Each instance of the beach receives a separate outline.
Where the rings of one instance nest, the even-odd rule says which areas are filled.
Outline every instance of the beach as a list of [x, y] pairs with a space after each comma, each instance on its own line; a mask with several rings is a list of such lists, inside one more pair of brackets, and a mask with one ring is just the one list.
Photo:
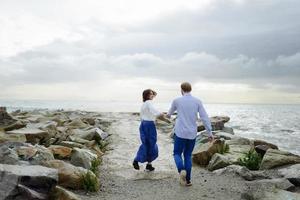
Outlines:
[[[216, 141], [224, 141], [230, 145], [230, 152], [222, 154], [211, 152], [209, 165], [203, 166], [199, 165], [207, 152], [214, 151], [210, 148], [219, 143], [213, 144], [207, 149], [205, 132], [199, 132], [197, 139], [197, 147], [193, 153], [194, 161], [192, 175], [193, 186], [185, 187], [180, 185], [172, 154], [173, 148], [173, 140], [170, 136], [174, 125], [157, 120], [159, 155], [158, 159], [153, 162], [153, 166], [157, 169], [153, 172], [144, 171], [145, 166], [143, 163], [139, 171], [133, 169], [132, 162], [140, 143], [138, 129], [140, 121], [139, 113], [133, 112], [98, 112], [50, 110], [17, 111], [10, 113], [14, 118], [27, 123], [27, 127], [40, 127], [39, 129], [50, 133], [54, 130], [58, 130], [51, 137], [56, 139], [35, 136], [35, 141], [30, 136], [30, 142], [35, 146], [25, 143], [24, 139], [17, 135], [24, 132], [16, 130], [12, 132], [8, 131], [2, 132], [2, 150], [8, 145], [11, 150], [10, 156], [16, 151], [17, 157], [4, 157], [3, 166], [9, 163], [24, 169], [26, 166], [41, 165], [58, 170], [58, 178], [49, 178], [55, 188], [55, 194], [67, 194], [61, 186], [71, 193], [67, 198], [72, 199], [85, 199], [89, 200], [98, 199], [195, 199], [266, 199], [298, 199], [300, 194], [298, 169], [300, 161], [300, 156], [296, 154], [286, 154], [282, 151], [276, 150], [278, 143], [269, 143], [259, 140], [242, 137], [234, 133], [235, 129], [228, 126], [230, 122], [229, 117], [219, 117], [211, 122], [221, 125], [219, 127], [214, 125], [215, 129], [223, 129], [214, 131]], [[248, 149], [253, 142], [267, 145], [271, 149], [264, 152], [269, 156], [267, 152], [284, 153], [281, 158], [279, 154], [270, 160], [262, 161], [260, 171], [253, 171], [235, 164], [236, 156], [241, 157], [245, 151], [239, 149]], [[78, 156], [80, 151], [89, 152], [88, 155], [94, 155], [102, 160], [99, 169], [93, 172], [99, 183], [96, 192], [86, 190], [83, 182], [78, 182], [74, 185], [73, 181], [62, 182], [61, 178], [70, 176], [63, 169], [73, 170], [85, 174], [90, 167], [88, 162], [92, 162], [90, 156]], [[52, 150], [64, 146], [73, 151], [67, 153], [62, 151], [53, 152], [54, 157], [47, 154], [46, 148]], [[219, 157], [228, 156], [229, 162], [221, 166], [213, 160]], [[65, 179], [78, 181], [75, 176]], [[95, 141], [97, 137], [103, 135], [102, 139]], [[68, 135], [65, 139], [61, 139], [64, 134]], [[97, 149], [102, 146], [106, 143], [105, 148]], [[55, 175], [55, 171], [46, 172]], [[42, 161], [38, 155], [43, 155]], [[49, 169], [42, 168], [42, 172]], [[7, 188], [1, 188], [4, 192]], [[198, 152], [201, 156], [199, 161]], [[224, 123], [219, 123], [225, 119]], [[62, 130], [67, 131], [62, 134]], [[18, 139], [20, 143], [15, 143]]]

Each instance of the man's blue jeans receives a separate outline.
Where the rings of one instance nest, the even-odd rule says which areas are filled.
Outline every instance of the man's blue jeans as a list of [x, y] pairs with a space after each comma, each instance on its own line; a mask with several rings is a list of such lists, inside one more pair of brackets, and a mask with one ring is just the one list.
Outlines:
[[[182, 171], [180, 170], [186, 170], [187, 174], [186, 179], [188, 181], [192, 180], [191, 179], [192, 159], [191, 159], [193, 148], [194, 150], [195, 143], [195, 139], [186, 139], [180, 138], [175, 135], [174, 148], [173, 154], [176, 165], [179, 173]], [[182, 153], [184, 157], [184, 162], [182, 158], [182, 157]]]

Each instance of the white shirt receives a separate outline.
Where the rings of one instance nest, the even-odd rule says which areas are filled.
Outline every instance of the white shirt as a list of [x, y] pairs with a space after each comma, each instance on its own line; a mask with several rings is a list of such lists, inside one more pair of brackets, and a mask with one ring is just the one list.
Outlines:
[[195, 139], [197, 134], [197, 126], [198, 112], [203, 123], [209, 135], [212, 136], [212, 132], [211, 123], [209, 118], [203, 106], [202, 102], [198, 99], [194, 97], [189, 93], [185, 93], [183, 96], [178, 98], [173, 101], [170, 109], [167, 116], [171, 116], [176, 110], [177, 112], [177, 117], [175, 125], [175, 133], [178, 137], [186, 139]]
[[152, 104], [152, 100], [148, 100], [146, 101], [145, 101], [141, 107], [140, 114], [141, 119], [144, 120], [151, 121], [155, 121], [156, 117], [158, 117], [161, 113], [157, 110], [156, 110]]

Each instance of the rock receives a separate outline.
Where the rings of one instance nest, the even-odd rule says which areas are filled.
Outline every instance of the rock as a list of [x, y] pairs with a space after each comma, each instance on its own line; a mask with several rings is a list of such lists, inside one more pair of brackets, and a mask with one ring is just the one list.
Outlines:
[[49, 199], [49, 194], [52, 189], [56, 186], [58, 179], [58, 171], [54, 169], [47, 168], [42, 166], [28, 166], [8, 165], [0, 164], [0, 172], [1, 176], [0, 183], [0, 199]]
[[5, 164], [17, 164], [19, 160], [18, 157], [18, 156], [15, 150], [11, 148], [9, 148], [9, 146], [4, 143], [2, 143], [0, 147], [0, 163]]
[[20, 129], [26, 127], [26, 123], [23, 121], [16, 121], [4, 127], [2, 127], [3, 130], [8, 131], [14, 130], [16, 129]]
[[0, 107], [0, 130], [3, 130], [8, 131], [25, 127], [27, 125], [24, 122], [20, 121], [18, 121], [12, 117], [8, 114], [5, 107]]
[[26, 141], [33, 144], [41, 143], [47, 138], [50, 136], [48, 132], [39, 129], [31, 128], [23, 128], [21, 129], [12, 131], [8, 131], [7, 134], [16, 134], [25, 135], [26, 137]]
[[97, 155], [86, 149], [84, 149], [74, 148], [72, 152], [71, 159], [71, 164], [74, 164], [72, 165], [83, 167], [87, 169], [90, 169], [91, 165], [91, 162], [95, 159], [97, 159]]
[[231, 145], [250, 145], [251, 143], [251, 141], [249, 139], [241, 137], [235, 136], [237, 137], [235, 137], [230, 140], [226, 141], [226, 144]]
[[[73, 166], [73, 165], [60, 160], [51, 160], [43, 163], [44, 166], [56, 169], [58, 169], [58, 174], [59, 178], [58, 183], [59, 185], [67, 188], [76, 189], [82, 189], [84, 188], [82, 180], [83, 175], [87, 173], [89, 171], [88, 170], [81, 167], [79, 167]], [[93, 177], [97, 177], [93, 174], [92, 172]]]
[[85, 124], [80, 118], [76, 118], [74, 119], [69, 123], [66, 124], [67, 127], [74, 128], [82, 128], [80, 129], [88, 127], [90, 125]]
[[60, 200], [80, 200], [75, 194], [69, 191], [62, 187], [58, 186], [56, 186], [56, 187], [52, 193], [51, 195], [51, 199]]
[[237, 164], [233, 162], [228, 158], [230, 157], [217, 153], [213, 155], [207, 167], [208, 170], [212, 171], [218, 169], [223, 168], [227, 166], [233, 164]]
[[89, 117], [85, 117], [81, 119], [83, 120], [82, 121], [89, 124], [89, 125], [94, 126], [95, 124], [95, 118]]
[[281, 176], [287, 179], [296, 186], [300, 186], [300, 164], [295, 164], [297, 165], [292, 165], [288, 167], [280, 169], [278, 171]]
[[[245, 155], [245, 153], [249, 152], [249, 150], [253, 147], [249, 145], [229, 145], [229, 152], [225, 154], [222, 155], [222, 154], [217, 153], [213, 155], [207, 167], [207, 169], [211, 171], [225, 167], [229, 165], [233, 165], [234, 164], [238, 165], [239, 163], [239, 159]], [[227, 142], [226, 140], [225, 144]]]
[[234, 132], [233, 128], [229, 127], [225, 127], [221, 130], [224, 132], [234, 135]]
[[0, 132], [0, 143], [7, 142], [26, 142], [26, 138], [25, 135], [15, 134], [5, 134], [4, 132]]
[[75, 147], [79, 148], [83, 148], [85, 146], [79, 143], [68, 141], [63, 141], [59, 143], [61, 144], [59, 145], [64, 146], [72, 148], [76, 148]]
[[237, 136], [233, 135], [230, 133], [225, 132], [221, 131], [219, 131], [215, 133], [215, 137], [220, 138], [222, 138], [226, 140], [231, 140], [232, 139], [239, 138]]
[[274, 188], [270, 190], [270, 189], [266, 191], [259, 188], [256, 190], [249, 191], [246, 193], [242, 194], [241, 199], [250, 200], [299, 200], [300, 198], [300, 194], [294, 193], [279, 189]]
[[35, 124], [31, 124], [26, 127], [29, 128], [33, 128], [42, 130], [48, 132], [50, 137], [54, 137], [56, 134], [57, 130], [56, 125], [57, 127], [57, 122], [53, 121], [46, 121], [44, 122], [37, 123]]
[[274, 188], [286, 190], [292, 190], [296, 187], [286, 179], [282, 178], [278, 178], [276, 179], [269, 179], [257, 180], [249, 182], [248, 185], [253, 185], [258, 186], [262, 188]]
[[104, 140], [110, 135], [106, 132], [105, 132], [98, 128], [97, 130], [96, 128], [96, 138], [94, 139], [97, 139], [97, 135], [103, 140]]
[[255, 151], [263, 157], [264, 156], [266, 152], [270, 147], [266, 145], [259, 145], [255, 146]]
[[64, 159], [70, 158], [72, 150], [73, 149], [68, 147], [57, 145], [52, 145], [47, 148], [52, 151], [52, 155], [53, 154], [55, 158]]
[[87, 130], [77, 129], [73, 129], [72, 132], [72, 136], [76, 137], [77, 138], [81, 138], [87, 140], [97, 140], [97, 141], [106, 139], [108, 136], [108, 134], [100, 129], [98, 128], [94, 128]]
[[54, 157], [51, 151], [46, 148], [46, 147], [39, 145], [31, 146], [33, 145], [27, 145], [25, 146], [15, 147], [16, 150], [19, 156], [22, 160], [28, 161], [32, 164], [34, 165], [38, 165], [42, 163], [43, 161], [54, 160]]
[[198, 164], [202, 166], [206, 166], [209, 162], [211, 158], [214, 154], [219, 152], [226, 147], [224, 147], [225, 143], [224, 140], [220, 140], [218, 139], [211, 143], [206, 143], [202, 145], [198, 148], [193, 151], [192, 156], [193, 162]]
[[19, 157], [21, 157], [22, 160], [26, 160], [26, 161], [30, 160], [35, 156], [38, 151], [37, 149], [32, 146], [28, 147], [29, 146], [22, 146], [18, 148], [16, 149], [18, 150], [16, 150]]
[[268, 146], [270, 148], [274, 149], [278, 149], [278, 146], [268, 142], [261, 140], [256, 139], [253, 141], [253, 145], [255, 146], [262, 145]]
[[285, 165], [292, 164], [296, 164], [300, 163], [300, 156], [287, 152], [274, 149], [268, 149], [265, 155], [264, 156], [260, 166], [260, 170], [267, 169], [269, 169]]
[[245, 167], [244, 166], [236, 165], [230, 165], [226, 167], [221, 169], [215, 170], [213, 173], [220, 175], [223, 174], [236, 174], [245, 179], [245, 180], [252, 181], [258, 179], [265, 179], [270, 177], [266, 175], [262, 172], [255, 171], [251, 171]]
[[[218, 130], [222, 130], [224, 128], [224, 124], [230, 120], [231, 119], [227, 116], [213, 116], [215, 117], [211, 117], [210, 119], [212, 127], [213, 132], [214, 131]], [[198, 125], [198, 129], [197, 131], [199, 132], [205, 130], [205, 128], [203, 122], [200, 122]]]
[[296, 193], [294, 193], [283, 190], [276, 189], [276, 190], [271, 192], [269, 191], [264, 193], [264, 196], [259, 200], [300, 200], [300, 194]]
[[68, 139], [69, 140], [73, 142], [74, 142], [85, 145], [86, 144], [90, 142], [89, 140], [83, 139], [79, 137], [73, 136], [69, 136]]

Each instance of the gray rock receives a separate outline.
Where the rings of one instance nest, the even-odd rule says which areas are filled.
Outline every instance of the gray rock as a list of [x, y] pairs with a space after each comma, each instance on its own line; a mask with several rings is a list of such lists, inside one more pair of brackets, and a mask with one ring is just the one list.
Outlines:
[[278, 170], [279, 174], [290, 181], [292, 183], [297, 186], [300, 186], [300, 164], [295, 164], [297, 165], [294, 165], [284, 168]]
[[83, 148], [85, 146], [81, 144], [76, 142], [67, 141], [63, 141], [59, 143], [61, 146], [67, 146], [65, 147], [75, 148], [75, 147], [79, 148]]
[[256, 187], [255, 190], [251, 190], [247, 192], [242, 194], [241, 199], [250, 200], [300, 200], [300, 194], [294, 193], [287, 191], [275, 188], [267, 190], [267, 191], [263, 189], [259, 188]]
[[49, 138], [50, 135], [49, 134], [47, 131], [44, 131], [39, 129], [31, 128], [23, 128], [21, 129], [12, 131], [8, 131], [7, 134], [16, 134], [25, 135], [26, 137], [27, 142], [34, 144], [41, 143], [47, 138]]
[[234, 135], [234, 129], [230, 127], [225, 127], [221, 130], [224, 132]]
[[71, 155], [71, 164], [75, 165], [76, 166], [83, 167], [87, 169], [90, 169], [91, 165], [91, 162], [95, 159], [97, 159], [97, 155], [93, 153], [89, 150], [88, 149], [84, 149], [74, 148]]
[[238, 137], [230, 133], [225, 132], [221, 131], [219, 131], [215, 133], [215, 137], [220, 138], [224, 138], [225, 140], [229, 140], [233, 139], [238, 138]]
[[[56, 169], [58, 169], [59, 181], [59, 185], [67, 188], [78, 189], [83, 189], [84, 187], [82, 179], [82, 176], [86, 174], [89, 170], [85, 169], [81, 167], [77, 167], [73, 165], [60, 160], [51, 160], [43, 163], [44, 166]], [[93, 178], [97, 178], [96, 177], [91, 171]]]
[[54, 190], [51, 195], [51, 199], [60, 200], [80, 200], [75, 194], [62, 187], [58, 186], [56, 186], [56, 188]]
[[211, 171], [225, 167], [229, 165], [238, 164], [239, 164], [239, 159], [247, 152], [251, 149], [251, 146], [249, 145], [230, 145], [229, 148], [229, 153], [221, 154], [217, 153], [213, 155], [207, 167], [207, 169]]
[[19, 160], [18, 157], [18, 156], [15, 150], [11, 148], [10, 148], [6, 145], [1, 145], [0, 148], [0, 163], [5, 164], [17, 164]]
[[265, 155], [264, 156], [260, 166], [260, 170], [267, 169], [269, 169], [285, 165], [291, 164], [295, 164], [300, 163], [300, 156], [287, 152], [274, 149], [268, 149]]
[[269, 176], [264, 174], [264, 172], [255, 171], [251, 171], [245, 167], [244, 166], [236, 165], [230, 165], [226, 167], [221, 169], [215, 170], [213, 173], [220, 175], [223, 174], [234, 174], [238, 175], [246, 180], [251, 181], [259, 179], [264, 179], [269, 178]]
[[275, 188], [285, 190], [292, 190], [296, 187], [286, 179], [284, 178], [278, 178], [276, 179], [269, 179], [257, 180], [249, 182], [248, 185], [254, 184], [252, 185], [258, 186], [262, 188]]
[[[218, 130], [222, 130], [224, 128], [224, 124], [230, 120], [231, 119], [227, 116], [213, 116], [215, 117], [211, 117], [210, 119], [212, 127], [213, 132], [214, 131]], [[205, 130], [205, 128], [203, 122], [200, 122], [198, 125], [197, 133], [198, 132]]]
[[28, 166], [8, 165], [0, 164], [0, 171], [1, 175], [0, 184], [0, 199], [22, 199], [21, 196], [24, 199], [49, 199], [49, 194], [51, 190], [55, 187], [58, 181], [58, 172], [57, 170], [44, 167], [40, 166]]

